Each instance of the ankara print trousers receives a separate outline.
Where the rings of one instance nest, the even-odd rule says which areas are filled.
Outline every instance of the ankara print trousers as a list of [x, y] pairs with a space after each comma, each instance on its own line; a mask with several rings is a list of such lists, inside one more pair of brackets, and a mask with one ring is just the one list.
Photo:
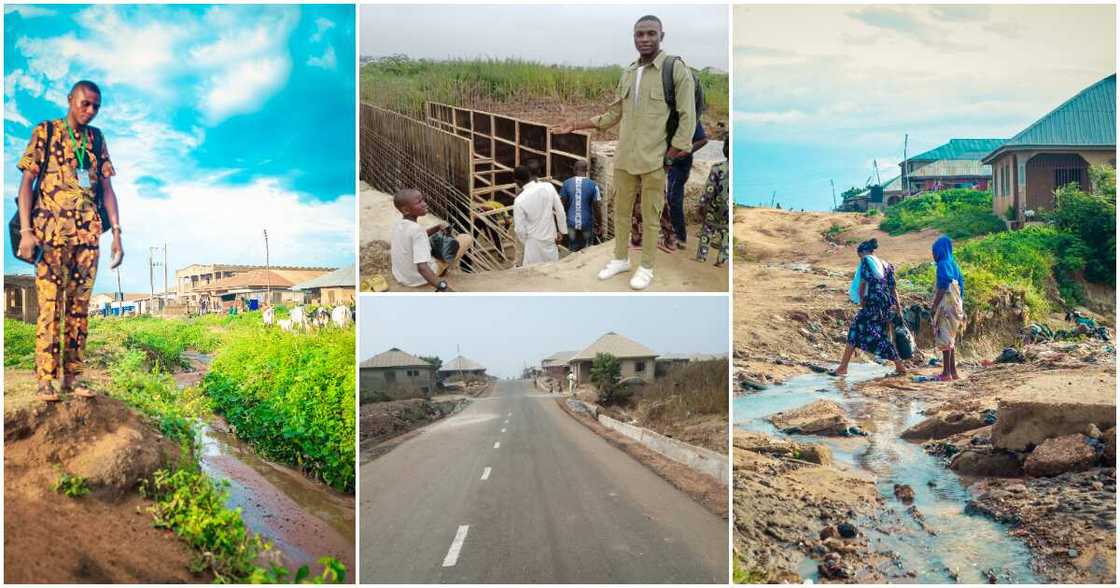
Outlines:
[[90, 299], [98, 265], [99, 249], [96, 245], [65, 245], [44, 248], [42, 260], [36, 265], [36, 285], [39, 313], [36, 328], [36, 375], [41, 382], [64, 376], [71, 378], [81, 373], [83, 356], [88, 333], [88, 315]]

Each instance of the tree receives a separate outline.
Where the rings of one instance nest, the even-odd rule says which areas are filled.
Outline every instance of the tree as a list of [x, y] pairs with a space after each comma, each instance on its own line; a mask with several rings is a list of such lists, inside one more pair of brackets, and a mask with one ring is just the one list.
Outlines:
[[1055, 209], [1047, 214], [1046, 218], [1059, 228], [1077, 234], [1092, 251], [1085, 269], [1085, 276], [1090, 282], [1115, 284], [1116, 224], [1115, 169], [1108, 165], [1091, 166], [1089, 174], [1092, 180], [1092, 193], [1083, 192], [1077, 183], [1069, 183], [1055, 190]]
[[608, 404], [617, 400], [616, 396], [619, 388], [619, 382], [621, 378], [621, 365], [616, 357], [608, 353], [598, 353], [593, 360], [589, 377], [599, 393], [599, 398], [602, 403]]
[[420, 356], [419, 358], [424, 361], [430, 364], [438, 371], [442, 365], [442, 361], [439, 357], [435, 356]]

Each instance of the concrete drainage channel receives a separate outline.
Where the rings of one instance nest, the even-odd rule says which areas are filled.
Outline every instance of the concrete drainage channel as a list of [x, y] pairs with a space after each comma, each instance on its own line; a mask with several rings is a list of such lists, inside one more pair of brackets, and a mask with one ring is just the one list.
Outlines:
[[727, 486], [730, 478], [730, 461], [728, 457], [713, 451], [685, 443], [665, 436], [651, 430], [622, 422], [599, 412], [598, 406], [575, 399], [566, 399], [567, 405], [572, 411], [585, 414], [594, 418], [603, 426], [617, 432], [657, 453], [700, 473], [713, 477], [723, 486]]

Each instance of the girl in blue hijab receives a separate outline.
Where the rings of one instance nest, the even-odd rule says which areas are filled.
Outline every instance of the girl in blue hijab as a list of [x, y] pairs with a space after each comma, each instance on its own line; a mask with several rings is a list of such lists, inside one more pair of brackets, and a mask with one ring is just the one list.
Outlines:
[[952, 239], [943, 235], [932, 244], [932, 253], [936, 266], [936, 289], [933, 305], [932, 325], [935, 344], [943, 355], [943, 372], [936, 379], [940, 381], [947, 381], [961, 379], [956, 370], [955, 355], [955, 345], [957, 336], [963, 329], [965, 317], [963, 306], [964, 288], [964, 277], [952, 253]]

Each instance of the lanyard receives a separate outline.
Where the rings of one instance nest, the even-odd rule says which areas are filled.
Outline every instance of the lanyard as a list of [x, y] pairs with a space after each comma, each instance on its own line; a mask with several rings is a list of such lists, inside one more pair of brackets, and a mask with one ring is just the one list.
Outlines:
[[68, 125], [67, 125], [73, 148], [77, 161], [79, 170], [84, 169], [87, 150], [88, 136], [83, 134], [82, 138], [82, 142], [79, 143], [76, 138], [73, 129]]

